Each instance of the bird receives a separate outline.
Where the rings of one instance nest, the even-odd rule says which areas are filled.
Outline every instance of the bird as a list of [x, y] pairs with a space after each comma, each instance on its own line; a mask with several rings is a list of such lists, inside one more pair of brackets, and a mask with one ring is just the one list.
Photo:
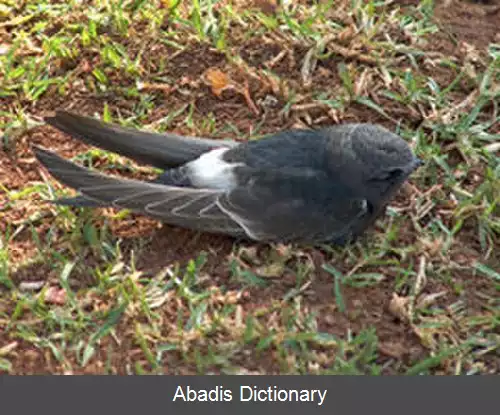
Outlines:
[[382, 126], [368, 123], [347, 123], [312, 129], [290, 129], [247, 141], [223, 140], [144, 131], [120, 126], [62, 110], [43, 119], [47, 124], [83, 142], [162, 170], [154, 180], [146, 181], [109, 176], [79, 165], [37, 145], [31, 146], [36, 158], [58, 182], [79, 192], [78, 196], [53, 200], [55, 204], [77, 207], [113, 207], [132, 210], [167, 224], [203, 232], [225, 234], [238, 239], [268, 243], [327, 244], [343, 246], [357, 240], [376, 220], [401, 186], [423, 162], [413, 152], [405, 140]]

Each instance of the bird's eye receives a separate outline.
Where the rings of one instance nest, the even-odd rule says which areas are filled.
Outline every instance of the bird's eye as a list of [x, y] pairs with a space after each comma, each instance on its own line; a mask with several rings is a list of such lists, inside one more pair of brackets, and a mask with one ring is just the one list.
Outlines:
[[372, 180], [375, 181], [383, 181], [394, 180], [398, 178], [403, 172], [403, 170], [399, 168], [393, 168], [395, 169], [391, 169], [383, 171], [376, 175]]

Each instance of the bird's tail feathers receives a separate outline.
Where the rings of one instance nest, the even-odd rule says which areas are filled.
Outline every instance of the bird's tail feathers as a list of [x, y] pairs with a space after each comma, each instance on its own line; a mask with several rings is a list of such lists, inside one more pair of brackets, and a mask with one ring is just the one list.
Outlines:
[[93, 118], [78, 115], [64, 111], [58, 111], [55, 116], [46, 117], [45, 121], [52, 126], [87, 144], [128, 157], [139, 162], [147, 164], [163, 169], [179, 166], [196, 158], [207, 151], [220, 147], [232, 147], [238, 142], [182, 136], [174, 134], [164, 134], [141, 131], [103, 122]]

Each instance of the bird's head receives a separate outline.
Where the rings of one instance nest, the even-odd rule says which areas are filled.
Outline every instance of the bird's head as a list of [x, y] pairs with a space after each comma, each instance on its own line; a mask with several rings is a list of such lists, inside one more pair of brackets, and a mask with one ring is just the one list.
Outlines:
[[382, 127], [370, 124], [348, 124], [336, 127], [340, 129], [332, 136], [331, 145], [331, 165], [334, 170], [342, 171], [345, 179], [366, 194], [367, 198], [375, 200], [383, 200], [389, 198], [393, 193], [408, 177], [411, 173], [421, 165], [422, 161], [415, 156], [406, 142], [399, 136]]

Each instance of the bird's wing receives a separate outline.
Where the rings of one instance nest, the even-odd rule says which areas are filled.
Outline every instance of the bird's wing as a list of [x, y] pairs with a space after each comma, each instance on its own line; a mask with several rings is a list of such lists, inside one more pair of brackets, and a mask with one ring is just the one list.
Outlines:
[[313, 172], [304, 173], [303, 169], [281, 169], [276, 171], [254, 170], [245, 167], [239, 172], [243, 184], [230, 190], [185, 188], [106, 176], [79, 166], [47, 150], [33, 147], [37, 158], [57, 180], [83, 194], [86, 199], [94, 200], [99, 204], [131, 209], [169, 224], [202, 231], [228, 234], [260, 241], [305, 242], [324, 242], [348, 239], [352, 229], [369, 214], [365, 200], [353, 197], [348, 192]]
[[50, 151], [34, 146], [33, 149], [37, 158], [58, 181], [82, 193], [86, 200], [95, 200], [97, 205], [105, 205], [129, 209], [146, 215], [166, 223], [200, 231], [227, 234], [237, 237], [242, 237], [246, 236], [244, 229], [240, 226], [218, 207], [217, 201], [222, 192], [216, 190], [205, 189], [180, 188], [135, 180], [114, 178], [87, 169], [62, 158]]
[[250, 178], [244, 186], [240, 186], [220, 196], [218, 206], [243, 228], [251, 238], [257, 240], [291, 242], [329, 242], [342, 244], [353, 236], [352, 232], [370, 213], [370, 205], [365, 199], [356, 197], [339, 183], [334, 183], [322, 173], [293, 168], [270, 171], [256, 171], [249, 174]]
[[63, 111], [58, 111], [55, 116], [44, 118], [48, 124], [87, 144], [95, 146], [130, 158], [142, 163], [148, 164], [162, 169], [166, 169], [179, 166], [196, 158], [206, 152], [219, 147], [233, 147], [239, 144], [235, 141], [225, 140], [215, 140], [202, 138], [188, 137], [167, 133], [163, 134], [141, 131], [103, 122], [93, 118], [81, 116]]

